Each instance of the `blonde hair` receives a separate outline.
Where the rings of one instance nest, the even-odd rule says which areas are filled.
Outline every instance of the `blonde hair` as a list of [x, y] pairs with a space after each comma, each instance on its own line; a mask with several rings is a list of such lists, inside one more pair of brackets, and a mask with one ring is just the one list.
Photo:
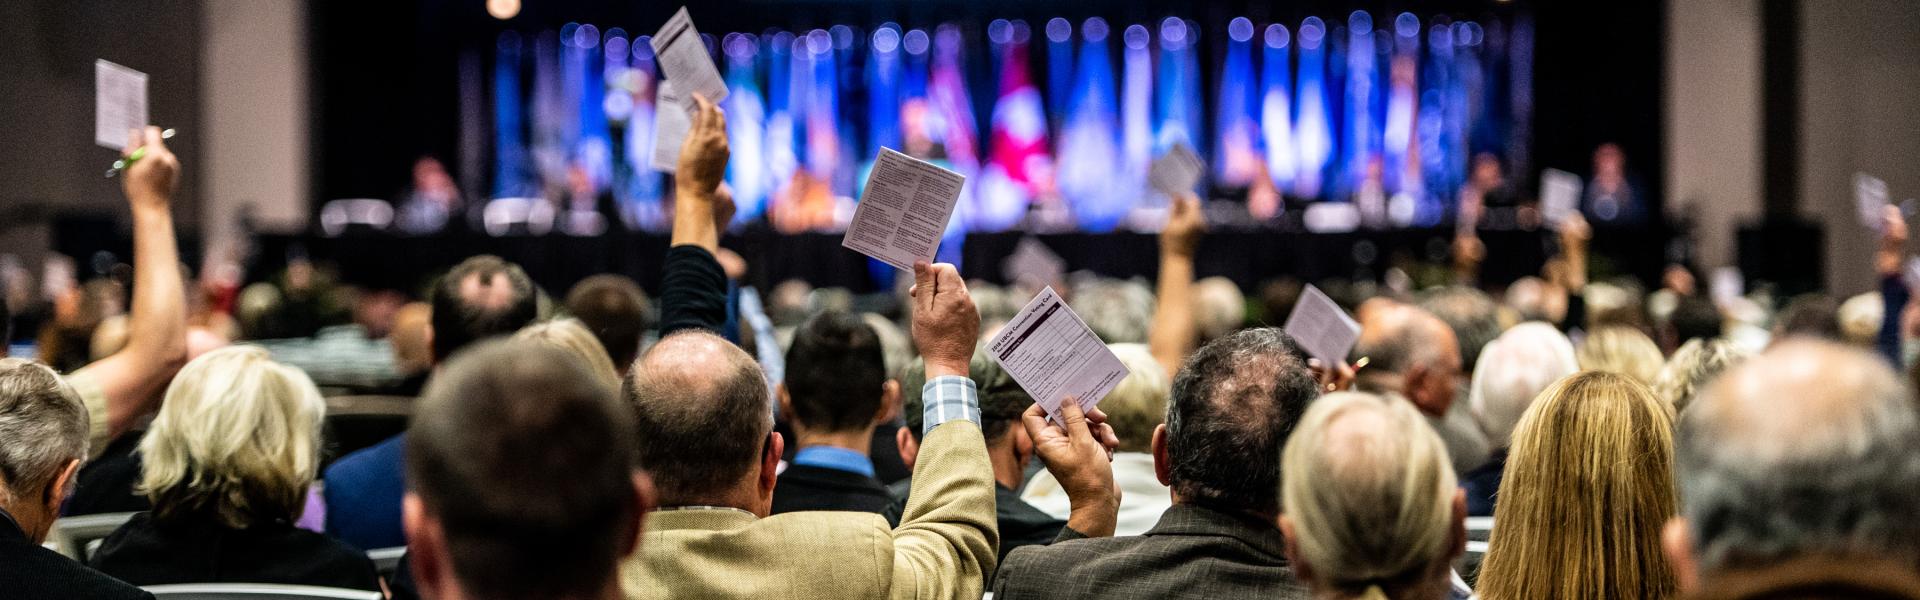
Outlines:
[[152, 500], [156, 517], [165, 518], [209, 511], [228, 527], [243, 528], [259, 523], [296, 520], [304, 506], [307, 490], [317, 473], [325, 403], [313, 382], [299, 369], [273, 362], [266, 350], [252, 346], [234, 346], [210, 352], [186, 364], [169, 385], [160, 409], [140, 447], [144, 469], [137, 490]]
[[1164, 422], [1171, 390], [1171, 385], [1164, 368], [1157, 362], [1145, 344], [1109, 344], [1110, 349], [1130, 372], [1101, 403], [1101, 409], [1120, 441], [1119, 452], [1149, 452], [1152, 433], [1156, 427]]
[[511, 339], [534, 342], [544, 346], [560, 349], [580, 361], [583, 367], [611, 389], [620, 389], [621, 378], [605, 348], [591, 332], [576, 319], [566, 318], [534, 323], [525, 327], [513, 335]]
[[1640, 383], [1617, 373], [1588, 371], [1560, 380], [1541, 394], [1520, 421], [1496, 500], [1494, 526], [1479, 577], [1477, 593], [1487, 600], [1528, 600], [1538, 598], [1667, 598], [1675, 595], [1676, 579], [1660, 548], [1661, 528], [1677, 512], [1673, 411]]
[[[1362, 393], [1334, 393], [1314, 401], [1286, 443], [1282, 456], [1281, 495], [1284, 513], [1292, 524], [1292, 541], [1301, 561], [1328, 585], [1366, 598], [1384, 600], [1388, 590], [1415, 584], [1452, 559], [1459, 524], [1454, 508], [1457, 482], [1443, 442], [1410, 403]], [[1342, 423], [1370, 417], [1374, 422]]]
[[1648, 336], [1637, 329], [1624, 326], [1607, 326], [1597, 328], [1590, 332], [1576, 350], [1580, 367], [1585, 370], [1609, 371], [1626, 375], [1645, 385], [1650, 385], [1663, 366], [1664, 358], [1659, 348]]
[[1750, 358], [1752, 354], [1723, 339], [1708, 339], [1696, 338], [1686, 342], [1676, 351], [1653, 381], [1652, 388], [1656, 395], [1673, 406], [1676, 412], [1684, 411], [1691, 402], [1706, 385], [1726, 370]]

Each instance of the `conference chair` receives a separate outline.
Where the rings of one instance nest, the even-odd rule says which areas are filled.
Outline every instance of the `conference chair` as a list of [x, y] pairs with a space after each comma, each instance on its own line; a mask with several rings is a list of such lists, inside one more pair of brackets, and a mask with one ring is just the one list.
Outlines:
[[379, 575], [384, 579], [390, 579], [397, 569], [398, 564], [408, 549], [404, 546], [367, 550], [367, 554], [374, 564]]
[[382, 596], [380, 592], [310, 586], [267, 584], [218, 583], [214, 584], [175, 584], [143, 587], [158, 600], [381, 600]]
[[496, 198], [485, 204], [482, 215], [484, 231], [490, 236], [497, 237], [521, 233], [532, 235], [545, 235], [554, 227], [556, 209], [544, 198]]
[[327, 412], [325, 420], [329, 440], [328, 461], [379, 443], [405, 431], [412, 412], [413, 398], [402, 396], [357, 395], [326, 398]]
[[367, 198], [333, 199], [323, 205], [319, 216], [322, 232], [329, 237], [337, 237], [350, 231], [357, 232], [379, 232], [387, 230], [393, 222], [395, 214], [391, 204], [384, 200]]
[[90, 549], [96, 547], [98, 542], [126, 523], [136, 512], [121, 512], [65, 517], [56, 520], [51, 530], [50, 538], [59, 553], [84, 563], [90, 558]]

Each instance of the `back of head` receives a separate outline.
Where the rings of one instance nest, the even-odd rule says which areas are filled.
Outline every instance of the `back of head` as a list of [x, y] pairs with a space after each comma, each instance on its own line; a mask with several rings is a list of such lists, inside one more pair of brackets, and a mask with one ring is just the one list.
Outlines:
[[631, 365], [638, 353], [642, 334], [651, 328], [648, 299], [639, 286], [630, 278], [616, 274], [600, 274], [583, 279], [570, 290], [565, 299], [566, 312], [575, 317], [600, 341], [616, 368], [623, 371]]
[[641, 464], [647, 465], [665, 506], [700, 504], [730, 488], [754, 469], [774, 424], [763, 372], [750, 356], [726, 340], [709, 332], [688, 330], [665, 337], [638, 360], [623, 385], [623, 394], [633, 408]]
[[1650, 384], [1658, 374], [1664, 360], [1658, 346], [1646, 335], [1636, 328], [1616, 325], [1596, 328], [1583, 339], [1575, 354], [1581, 369], [1608, 371], [1626, 375], [1644, 384]]
[[272, 361], [266, 349], [249, 346], [234, 346], [212, 351], [186, 364], [170, 383], [158, 413], [140, 446], [144, 466], [138, 489], [153, 501], [155, 518], [212, 517], [231, 528], [296, 519], [304, 508], [307, 491], [317, 472], [325, 405], [318, 389], [304, 371]]
[[1621, 374], [1589, 370], [1561, 380], [1542, 393], [1519, 424], [1496, 499], [1495, 514], [1499, 523], [1493, 530], [1479, 580], [1480, 595], [1490, 600], [1520, 598], [1664, 598], [1672, 596], [1677, 582], [1660, 546], [1661, 528], [1676, 512], [1672, 411], [1643, 385]]
[[885, 396], [885, 384], [889, 379], [880, 340], [872, 328], [859, 318], [846, 312], [833, 311], [816, 314], [798, 328], [786, 355], [785, 386], [795, 414], [787, 416], [809, 430], [824, 432], [845, 432], [861, 430], [871, 426]]
[[1360, 373], [1362, 387], [1370, 387], [1368, 379], [1379, 376], [1396, 376], [1404, 374], [1416, 364], [1431, 365], [1440, 361], [1443, 353], [1458, 352], [1458, 343], [1450, 327], [1432, 314], [1418, 307], [1390, 300], [1375, 298], [1360, 309], [1362, 331], [1352, 353], [1354, 357], [1367, 357], [1370, 363]]
[[1724, 336], [1725, 320], [1718, 307], [1709, 299], [1699, 296], [1684, 296], [1678, 302], [1668, 320], [1674, 337], [1671, 343], [1682, 343], [1694, 339], [1716, 339]]
[[1193, 288], [1195, 324], [1202, 340], [1212, 339], [1228, 333], [1244, 324], [1246, 313], [1246, 299], [1238, 285], [1228, 278], [1216, 276], [1203, 279], [1195, 283]]
[[1147, 341], [1147, 327], [1154, 309], [1154, 295], [1145, 284], [1138, 281], [1096, 279], [1074, 286], [1069, 305], [1105, 343], [1143, 343]]
[[1779, 312], [1774, 325], [1774, 339], [1781, 340], [1797, 337], [1803, 337], [1831, 341], [1840, 340], [1842, 336], [1838, 315], [1839, 306], [1832, 297], [1818, 293], [1802, 295], [1794, 298]]
[[1290, 527], [1290, 539], [1301, 560], [1312, 568], [1316, 581], [1355, 596], [1372, 586], [1395, 588], [1418, 582], [1448, 562], [1454, 549], [1456, 479], [1444, 444], [1412, 404], [1363, 393], [1332, 393], [1315, 401], [1284, 446], [1281, 496]]
[[[979, 404], [983, 437], [990, 446], [1003, 440], [1018, 422], [1023, 412], [1034, 403], [1033, 398], [987, 353], [984, 345], [976, 347], [970, 359], [968, 378], [975, 383]], [[924, 359], [916, 358], [904, 371], [901, 378], [902, 414], [910, 435], [917, 441], [923, 438], [925, 402], [922, 394], [926, 381]]]
[[1786, 342], [1730, 370], [1709, 386], [1681, 419], [1678, 436], [1679, 470], [1696, 559], [1703, 570], [1762, 566], [1806, 555], [1873, 556], [1920, 566], [1920, 521], [1912, 517], [1920, 502], [1920, 421], [1911, 397], [1883, 359], [1863, 351], [1823, 342]]
[[396, 365], [402, 373], [409, 374], [426, 372], [432, 365], [432, 351], [430, 345], [430, 324], [431, 310], [429, 304], [422, 302], [414, 302], [405, 305], [396, 311], [393, 327], [389, 333], [389, 339], [393, 352]]
[[509, 335], [537, 319], [538, 305], [532, 282], [519, 266], [489, 254], [466, 259], [437, 281], [431, 295], [432, 350], [436, 362], [446, 360], [463, 347], [489, 337]]
[[1099, 409], [1107, 415], [1107, 422], [1120, 440], [1119, 452], [1149, 452], [1152, 434], [1155, 428], [1164, 422], [1171, 385], [1163, 367], [1144, 344], [1113, 344], [1108, 346], [1130, 372], [1101, 402]]
[[1497, 448], [1507, 447], [1515, 427], [1536, 397], [1552, 383], [1579, 370], [1575, 350], [1564, 334], [1546, 323], [1532, 322], [1519, 325], [1507, 331], [1483, 349], [1469, 386], [1469, 404], [1492, 445]]
[[1273, 514], [1279, 511], [1280, 450], [1310, 401], [1318, 396], [1320, 389], [1305, 365], [1305, 355], [1292, 338], [1277, 328], [1245, 329], [1207, 343], [1190, 356], [1173, 380], [1166, 422], [1170, 486], [1184, 501], [1221, 510]]
[[6, 440], [0, 446], [0, 508], [12, 507], [15, 501], [31, 498], [45, 490], [69, 463], [86, 459], [88, 452], [89, 413], [76, 392], [48, 366], [24, 359], [0, 358], [0, 440]]
[[561, 350], [582, 366], [602, 384], [611, 388], [617, 388], [620, 384], [620, 377], [606, 351], [598, 340], [576, 319], [556, 319], [527, 326], [513, 335], [513, 339], [532, 342], [545, 346]]
[[1750, 358], [1749, 354], [1724, 339], [1691, 339], [1678, 348], [1651, 385], [1657, 396], [1671, 404], [1677, 412], [1683, 412], [1693, 400], [1699, 391], [1726, 370]]
[[1852, 296], [1840, 304], [1837, 311], [1837, 318], [1844, 341], [1863, 347], [1867, 347], [1872, 345], [1885, 317], [1885, 305], [1879, 292], [1873, 291]]
[[412, 420], [406, 451], [408, 483], [440, 526], [454, 576], [470, 594], [491, 598], [570, 597], [597, 590], [612, 576], [629, 540], [623, 538], [639, 517], [634, 483], [636, 442], [629, 413], [616, 398], [616, 392], [577, 364], [576, 359], [560, 349], [518, 340], [479, 343], [455, 357], [424, 392]]
[[1446, 323], [1455, 333], [1460, 351], [1462, 363], [1469, 370], [1473, 368], [1483, 347], [1501, 333], [1498, 304], [1484, 292], [1468, 286], [1451, 286], [1428, 292], [1420, 299], [1419, 306]]

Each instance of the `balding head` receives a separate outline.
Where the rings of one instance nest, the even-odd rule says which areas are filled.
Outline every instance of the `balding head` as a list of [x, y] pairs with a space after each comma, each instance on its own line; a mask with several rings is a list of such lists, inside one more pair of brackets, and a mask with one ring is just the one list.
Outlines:
[[1173, 380], [1163, 438], [1157, 435], [1155, 451], [1157, 467], [1180, 501], [1227, 511], [1278, 514], [1279, 452], [1310, 401], [1318, 396], [1319, 388], [1305, 364], [1305, 355], [1291, 337], [1275, 327], [1240, 330], [1204, 345], [1187, 360]]
[[435, 362], [444, 362], [459, 350], [475, 342], [492, 337], [509, 335], [532, 322], [537, 316], [537, 303], [532, 282], [520, 267], [490, 254], [470, 258], [457, 265], [437, 282], [431, 296], [432, 351]]
[[1360, 372], [1359, 387], [1368, 392], [1403, 394], [1428, 415], [1443, 415], [1451, 405], [1462, 367], [1457, 337], [1446, 323], [1424, 309], [1405, 304], [1373, 302], [1362, 312], [1362, 331], [1353, 353], [1355, 357], [1367, 357], [1370, 363]]
[[1580, 370], [1575, 349], [1568, 338], [1552, 326], [1541, 322], [1528, 322], [1512, 328], [1487, 345], [1481, 352], [1469, 388], [1469, 406], [1495, 449], [1508, 447], [1513, 431], [1536, 397], [1555, 382]]
[[1702, 571], [1762, 567], [1801, 556], [1881, 557], [1920, 567], [1920, 521], [1913, 516], [1920, 503], [1920, 416], [1900, 380], [1878, 356], [1826, 342], [1789, 341], [1732, 370], [1710, 385], [1682, 416], [1677, 437], [1678, 460], [1688, 544], [1670, 543], [1667, 552], [1690, 554]]
[[705, 331], [682, 331], [660, 341], [638, 360], [628, 377], [623, 392], [635, 408], [641, 463], [648, 465], [664, 506], [699, 504], [726, 505], [713, 498], [724, 496], [745, 478], [756, 476], [773, 426], [768, 391], [762, 371], [749, 355], [723, 338]]

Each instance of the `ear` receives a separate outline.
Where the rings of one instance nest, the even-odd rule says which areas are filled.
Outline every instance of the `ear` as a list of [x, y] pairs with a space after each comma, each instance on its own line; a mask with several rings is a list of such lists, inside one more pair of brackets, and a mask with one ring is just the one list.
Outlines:
[[1464, 555], [1467, 538], [1465, 523], [1468, 513], [1465, 491], [1463, 488], [1456, 488], [1452, 503], [1452, 538], [1448, 564]]
[[1006, 437], [1012, 448], [1017, 463], [1023, 471], [1034, 456], [1034, 444], [1031, 437], [1023, 426], [1016, 426], [1010, 427]]
[[762, 508], [758, 516], [764, 517], [769, 515], [771, 510], [771, 502], [777, 481], [778, 473], [778, 466], [784, 451], [784, 438], [779, 432], [770, 432], [767, 448], [767, 452], [763, 455], [758, 484], [762, 495], [761, 502]]
[[1286, 558], [1296, 577], [1303, 583], [1311, 585], [1314, 575], [1311, 566], [1300, 558], [1294, 522], [1288, 517], [1283, 515], [1277, 519], [1277, 524], [1283, 535]]
[[428, 512], [422, 499], [415, 493], [410, 492], [405, 495], [403, 502], [403, 529], [406, 536], [410, 570], [420, 589], [432, 596], [437, 596], [439, 591], [446, 589], [451, 578], [451, 567], [437, 521]]
[[1163, 485], [1172, 487], [1171, 474], [1172, 463], [1169, 454], [1167, 428], [1165, 424], [1159, 424], [1155, 429], [1150, 442], [1154, 465], [1154, 470], [1157, 480]]
[[900, 385], [897, 380], [890, 379], [883, 383], [880, 407], [873, 420], [875, 427], [891, 422], [898, 417], [900, 409]]
[[632, 484], [634, 488], [634, 519], [629, 530], [622, 533], [621, 557], [629, 557], [639, 549], [645, 529], [645, 522], [655, 505], [655, 492], [650, 477], [643, 471], [635, 470], [632, 475]]
[[1668, 520], [1662, 531], [1662, 547], [1675, 574], [1679, 590], [1684, 595], [1690, 595], [1699, 589], [1699, 569], [1697, 560], [1693, 553], [1693, 543], [1687, 522], [1684, 518], [1676, 516]]
[[908, 426], [901, 426], [896, 431], [895, 438], [896, 444], [901, 461], [911, 471], [915, 464], [919, 448], [917, 442], [912, 436]]
[[71, 488], [75, 484], [77, 477], [77, 472], [81, 465], [81, 460], [71, 460], [45, 488], [47, 496], [44, 500], [49, 508], [48, 515], [58, 515], [60, 506], [68, 496]]
[[775, 391], [775, 395], [778, 405], [779, 413], [779, 417], [783, 419], [791, 426], [798, 430], [799, 425], [792, 407], [792, 400], [787, 386], [784, 381], [776, 385]]

